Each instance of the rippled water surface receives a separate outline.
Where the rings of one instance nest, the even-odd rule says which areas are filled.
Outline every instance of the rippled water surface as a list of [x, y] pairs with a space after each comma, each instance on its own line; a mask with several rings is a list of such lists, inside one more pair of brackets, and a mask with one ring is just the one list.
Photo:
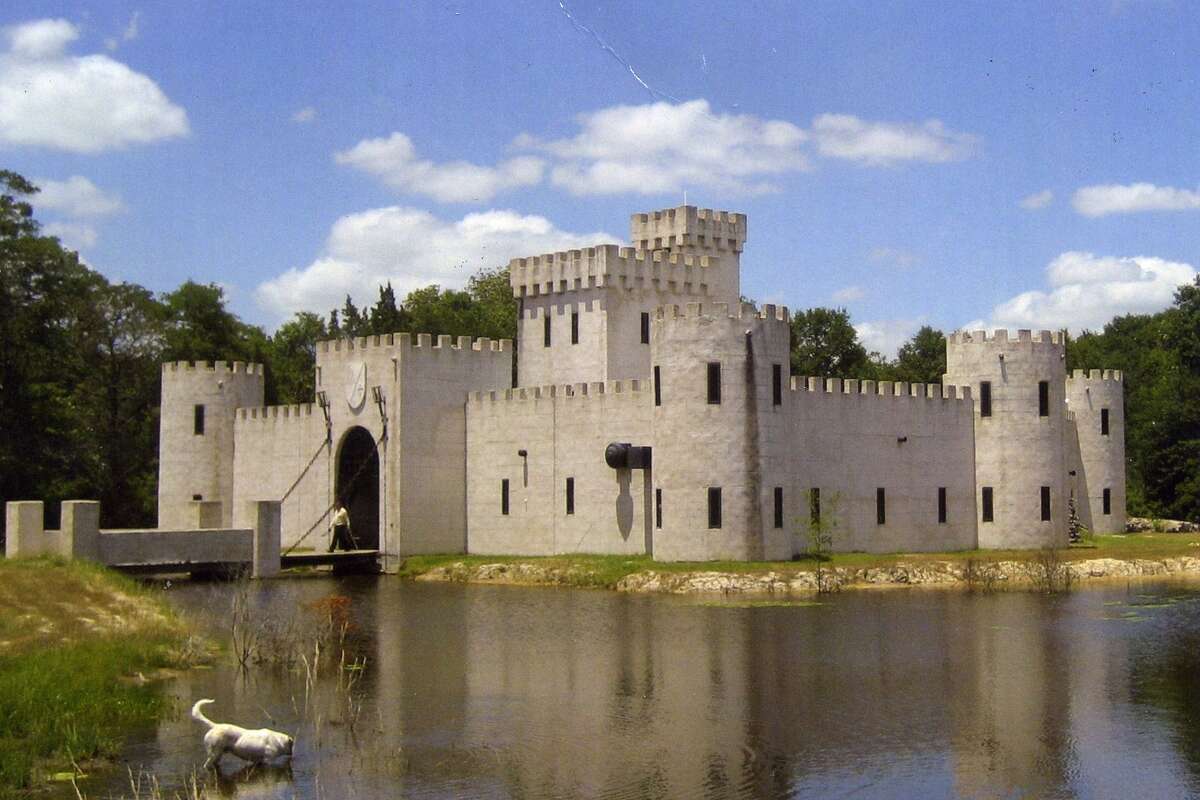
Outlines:
[[[1200, 588], [1184, 585], [1134, 583], [1052, 597], [1029, 593], [972, 594], [925, 590], [847, 592], [811, 605], [740, 605], [584, 590], [415, 584], [392, 578], [327, 578], [254, 583], [251, 598], [256, 619], [309, 625], [308, 602], [346, 595], [356, 630], [347, 659], [366, 658], [349, 693], [331, 670], [308, 684], [303, 663], [291, 671], [259, 667], [243, 672], [225, 664], [171, 682], [181, 713], [133, 740], [126, 755], [130, 768], [155, 773], [170, 794], [202, 761], [201, 728], [182, 712], [200, 697], [213, 697], [212, 718], [294, 731], [298, 741], [292, 769], [238, 772], [228, 756], [219, 790], [233, 797], [420, 798], [1183, 797], [1200, 795]], [[229, 620], [231, 585], [182, 583], [167, 590], [173, 601], [223, 634]], [[127, 777], [115, 774], [84, 787], [90, 798], [129, 793]]]

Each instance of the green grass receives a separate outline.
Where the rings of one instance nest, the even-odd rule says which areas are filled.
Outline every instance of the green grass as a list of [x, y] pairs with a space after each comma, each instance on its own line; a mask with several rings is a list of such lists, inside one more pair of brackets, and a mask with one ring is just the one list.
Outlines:
[[93, 759], [117, 754], [123, 734], [133, 726], [152, 722], [165, 708], [166, 700], [143, 676], [153, 677], [157, 670], [182, 664], [189, 640], [181, 621], [158, 599], [137, 584], [94, 565], [37, 559], [0, 562], [0, 797], [17, 797], [41, 783], [47, 775]]
[[[772, 572], [783, 574], [814, 570], [818, 566], [857, 569], [893, 566], [900, 563], [913, 564], [972, 560], [982, 562], [1034, 560], [1037, 556], [1037, 550], [971, 550], [950, 552], [878, 554], [866, 553], [837, 553], [819, 561], [815, 559], [775, 562], [714, 561], [706, 562], [657, 562], [646, 556], [590, 555], [581, 554], [541, 557], [464, 555], [458, 554], [411, 556], [404, 560], [400, 572], [402, 577], [414, 578], [437, 568], [450, 568], [462, 564], [461, 576], [465, 580], [469, 571], [486, 564], [530, 565], [555, 572], [555, 583], [586, 587], [613, 588], [624, 576], [650, 570], [662, 573], [680, 573], [706, 571], [733, 573], [759, 573]], [[1138, 534], [1096, 536], [1084, 544], [1071, 546], [1062, 551], [1063, 559], [1082, 560], [1097, 558], [1152, 559], [1190, 555], [1200, 558], [1200, 535], [1142, 533]]]

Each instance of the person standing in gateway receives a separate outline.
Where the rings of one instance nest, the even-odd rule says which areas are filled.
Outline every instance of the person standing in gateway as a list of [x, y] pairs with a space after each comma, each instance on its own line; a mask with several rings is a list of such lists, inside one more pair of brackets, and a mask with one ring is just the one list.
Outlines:
[[332, 534], [328, 551], [333, 552], [340, 548], [348, 551], [354, 548], [354, 544], [350, 526], [350, 517], [343, 501], [338, 501], [330, 525]]

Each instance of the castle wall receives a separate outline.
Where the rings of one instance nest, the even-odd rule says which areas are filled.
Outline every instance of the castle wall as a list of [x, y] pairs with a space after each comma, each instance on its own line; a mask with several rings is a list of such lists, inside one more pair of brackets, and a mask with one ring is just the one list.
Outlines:
[[[1064, 347], [1061, 334], [1042, 331], [1035, 336], [1024, 329], [1014, 338], [1001, 329], [990, 336], [981, 331], [952, 334], [947, 340], [947, 384], [970, 387], [975, 398], [975, 469], [979, 511], [979, 547], [984, 548], [1036, 548], [1067, 544], [1067, 466], [1064, 443], [1066, 421]], [[981, 415], [980, 383], [991, 382], [991, 417]], [[993, 521], [983, 521], [983, 487], [991, 487], [993, 499]], [[1048, 382], [1048, 415], [1039, 416], [1039, 384]], [[1041, 489], [1050, 486], [1050, 521], [1041, 519]]]
[[[234, 413], [238, 407], [263, 405], [264, 377], [261, 365], [223, 362], [205, 363], [172, 362], [163, 365], [160, 410], [158, 506], [158, 527], [183, 528], [194, 524], [193, 500], [221, 502], [221, 527], [232, 525], [234, 490]], [[203, 434], [196, 433], [196, 405], [203, 405]]]
[[[615, 470], [607, 466], [603, 453], [610, 442], [629, 442], [636, 445], [650, 445], [650, 405], [653, 397], [646, 383], [617, 381], [473, 393], [467, 404], [467, 508], [469, 531], [468, 550], [473, 553], [539, 555], [580, 552], [611, 553], [646, 553], [652, 513], [646, 470]], [[574, 514], [566, 514], [566, 478], [574, 478]], [[501, 507], [501, 480], [509, 480], [509, 514], [503, 515]]]
[[[1079, 456], [1073, 483], [1076, 491], [1077, 511], [1082, 522], [1094, 533], [1124, 533], [1126, 521], [1125, 431], [1122, 375], [1120, 371], [1076, 370], [1065, 382], [1067, 402], [1074, 418], [1074, 429]], [[1103, 499], [1105, 488], [1110, 492], [1109, 514], [1105, 514]], [[1108, 413], [1108, 434], [1102, 433], [1102, 416], [1105, 409]]]
[[[524, 299], [519, 326], [518, 385], [525, 386], [605, 380], [608, 323], [603, 290], [592, 289], [565, 295], [548, 295]], [[578, 313], [579, 341], [573, 344], [571, 338], [571, 313]], [[545, 347], [544, 320], [548, 315], [551, 320], [551, 347]]]

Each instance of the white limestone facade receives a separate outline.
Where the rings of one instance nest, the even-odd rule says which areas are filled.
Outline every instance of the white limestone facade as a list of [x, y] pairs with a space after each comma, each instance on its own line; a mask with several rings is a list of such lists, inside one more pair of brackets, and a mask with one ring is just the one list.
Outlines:
[[670, 561], [789, 559], [810, 549], [814, 529], [831, 535], [834, 550], [880, 552], [1051, 546], [1066, 542], [1068, 503], [1073, 496], [1082, 522], [1100, 533], [1123, 529], [1125, 517], [1123, 389], [1119, 372], [1065, 373], [1063, 338], [1049, 332], [954, 333], [947, 340], [948, 367], [943, 386], [789, 375], [790, 320], [786, 308], [740, 304], [740, 256], [748, 235], [745, 215], [685, 206], [631, 217], [632, 248], [609, 245], [518, 259], [509, 264], [511, 287], [519, 305], [516, 381], [511, 342], [399, 334], [318, 343], [314, 403], [262, 408], [262, 369], [255, 366], [165, 365], [159, 499], [161, 525], [206, 514], [216, 524], [247, 526], [256, 501], [281, 500], [283, 547], [326, 547], [329, 511], [338, 498], [347, 503], [360, 547], [381, 550], [390, 569], [406, 554], [444, 552], [525, 555], [576, 553], [647, 554]]

